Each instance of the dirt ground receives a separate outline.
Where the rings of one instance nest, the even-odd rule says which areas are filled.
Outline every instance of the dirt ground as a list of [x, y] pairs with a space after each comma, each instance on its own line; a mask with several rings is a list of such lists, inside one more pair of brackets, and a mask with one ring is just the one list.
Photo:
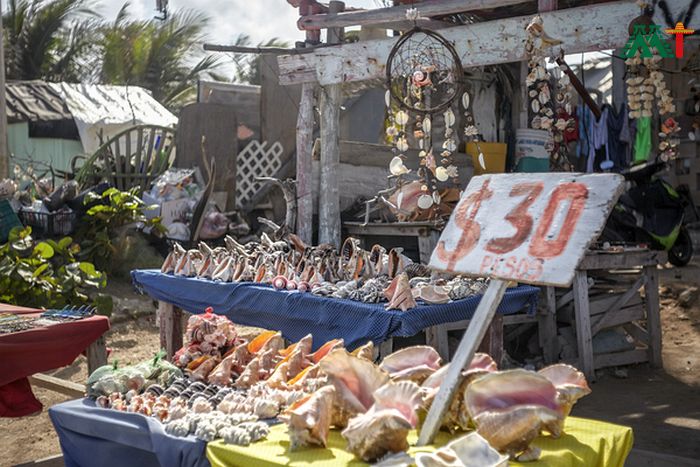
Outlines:
[[[678, 303], [677, 296], [686, 287], [675, 282], [671, 287], [663, 287], [661, 299], [664, 369], [654, 370], [645, 365], [626, 367], [617, 373], [611, 369], [600, 372], [597, 381], [592, 384], [593, 393], [574, 407], [574, 415], [604, 420], [633, 427], [636, 448], [700, 459], [700, 348], [700, 298], [696, 298], [689, 308], [683, 308]], [[0, 419], [0, 465], [12, 465], [43, 458], [60, 453], [60, 446], [45, 409], [40, 415], [18, 419]], [[159, 336], [153, 315], [114, 325], [107, 335], [107, 344], [112, 350], [110, 362], [118, 360], [120, 365], [141, 361], [152, 356], [159, 346]], [[86, 360], [82, 355], [69, 367], [50, 373], [56, 376], [84, 384], [87, 377]], [[64, 396], [37, 388], [34, 393], [46, 408], [69, 399]], [[130, 293], [128, 285], [118, 287], [120, 294]]]

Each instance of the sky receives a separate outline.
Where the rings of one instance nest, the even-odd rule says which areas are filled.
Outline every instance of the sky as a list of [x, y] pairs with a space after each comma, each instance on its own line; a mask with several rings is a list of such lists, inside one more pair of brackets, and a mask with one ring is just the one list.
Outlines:
[[[231, 43], [240, 33], [250, 34], [253, 44], [276, 37], [293, 43], [304, 38], [304, 33], [295, 27], [298, 16], [297, 10], [290, 6], [286, 0], [170, 0], [169, 7], [171, 11], [186, 8], [203, 12], [211, 18], [211, 27], [208, 36], [209, 42], [223, 44]], [[144, 19], [152, 17], [155, 13], [156, 0], [131, 0], [131, 8], [132, 16]], [[94, 8], [108, 19], [115, 17], [125, 0], [100, 0], [101, 7]], [[372, 0], [346, 0], [346, 6], [370, 8], [376, 8], [379, 2]]]

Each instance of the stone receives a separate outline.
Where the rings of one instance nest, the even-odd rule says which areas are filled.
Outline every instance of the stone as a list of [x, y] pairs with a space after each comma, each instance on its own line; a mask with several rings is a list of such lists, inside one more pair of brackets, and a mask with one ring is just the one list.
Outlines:
[[699, 294], [698, 288], [694, 287], [688, 287], [687, 289], [680, 293], [678, 297], [678, 301], [679, 305], [685, 308], [688, 308], [697, 302], [698, 296], [698, 292]]

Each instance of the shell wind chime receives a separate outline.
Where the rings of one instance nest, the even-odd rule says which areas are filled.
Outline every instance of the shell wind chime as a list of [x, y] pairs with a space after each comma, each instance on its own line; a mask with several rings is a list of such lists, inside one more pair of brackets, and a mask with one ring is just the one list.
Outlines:
[[[536, 15], [526, 27], [527, 37], [525, 47], [526, 52], [529, 57], [528, 66], [529, 72], [525, 81], [528, 89], [529, 105], [528, 113], [533, 117], [529, 120], [531, 128], [548, 131], [553, 139], [546, 145], [546, 150], [552, 154], [552, 169], [570, 171], [572, 167], [567, 158], [567, 149], [564, 143], [564, 132], [573, 127], [575, 122], [571, 115], [573, 109], [571, 103], [572, 89], [569, 77], [563, 72], [567, 69], [560, 68], [561, 73], [556, 82], [556, 89], [552, 92], [551, 81], [552, 76], [546, 66], [547, 50], [562, 42], [548, 36], [544, 30], [542, 16]], [[560, 57], [563, 56], [563, 50], [559, 49]]]
[[[386, 132], [388, 139], [393, 142], [395, 154], [390, 163], [390, 176], [395, 178], [399, 193], [396, 198], [397, 209], [400, 213], [409, 211], [405, 198], [414, 198], [421, 217], [434, 218], [439, 217], [442, 198], [440, 189], [450, 182], [457, 186], [459, 174], [453, 156], [458, 147], [457, 133], [455, 129], [457, 119], [452, 107], [454, 101], [462, 95], [463, 82], [463, 71], [460, 59], [451, 43], [435, 32], [417, 26], [402, 35], [390, 52], [386, 68], [388, 89], [385, 96], [385, 103], [390, 112], [389, 123]], [[407, 176], [414, 172], [406, 165], [410, 136], [417, 143], [419, 151], [419, 166], [415, 172], [418, 180], [407, 184]], [[444, 139], [441, 145], [433, 147], [432, 129], [438, 118], [444, 125]], [[418, 17], [418, 11], [410, 8], [407, 12], [407, 19], [415, 21]], [[409, 195], [403, 193], [403, 187], [414, 184], [415, 188], [408, 189]]]
[[[675, 113], [676, 109], [670, 91], [666, 86], [665, 77], [659, 66], [662, 59], [655, 48], [651, 48], [652, 57], [642, 57], [639, 51], [633, 56], [625, 60], [628, 77], [626, 81], [628, 98], [629, 114], [629, 119], [652, 118], [655, 107], [660, 117]], [[680, 141], [678, 134], [681, 129], [674, 117], [668, 116], [660, 126], [658, 151], [660, 158], [665, 161], [673, 160], [678, 154]]]

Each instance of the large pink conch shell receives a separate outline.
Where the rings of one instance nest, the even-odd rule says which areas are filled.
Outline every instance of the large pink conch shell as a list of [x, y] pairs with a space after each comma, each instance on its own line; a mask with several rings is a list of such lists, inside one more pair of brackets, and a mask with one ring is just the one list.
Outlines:
[[[465, 405], [466, 390], [470, 383], [479, 377], [491, 372], [497, 371], [497, 366], [495, 362], [488, 354], [482, 353], [476, 353], [473, 358], [467, 370], [462, 372], [460, 384], [452, 400], [449, 408], [442, 421], [442, 427], [452, 432], [457, 428], [467, 431], [470, 427], [470, 417]], [[426, 410], [429, 410], [435, 396], [443, 383], [450, 365], [448, 363], [430, 375], [423, 383], [421, 387], [423, 394], [423, 399]]]
[[400, 274], [404, 272], [404, 270], [408, 265], [414, 262], [404, 255], [403, 254], [403, 248], [394, 248], [389, 251], [388, 256], [388, 271], [389, 277], [393, 278]]
[[466, 406], [479, 434], [485, 438], [494, 448], [513, 457], [518, 454], [529, 449], [530, 444], [539, 434], [543, 428], [562, 418], [557, 400], [557, 392], [553, 384], [543, 376], [533, 372], [518, 369], [487, 374], [473, 381], [466, 390]]
[[194, 381], [205, 381], [208, 375], [221, 360], [217, 357], [210, 357], [205, 361], [198, 366], [190, 375], [190, 379]]
[[247, 389], [249, 388], [262, 379], [262, 374], [260, 362], [260, 357], [256, 357], [249, 362], [246, 366], [244, 370], [233, 385], [234, 386], [241, 389]]
[[210, 384], [216, 384], [222, 386], [228, 386], [231, 382], [232, 371], [235, 361], [235, 355], [231, 354], [220, 362], [208, 375], [207, 380]]
[[344, 343], [344, 339], [333, 339], [323, 344], [323, 345], [315, 352], [307, 357], [314, 363], [318, 363], [335, 349], [343, 348]]
[[388, 372], [391, 378], [396, 381], [403, 380], [409, 380], [420, 384], [430, 375], [440, 368], [441, 358], [435, 349], [429, 346], [412, 346], [397, 351], [384, 358], [380, 364], [380, 368]]
[[297, 401], [282, 413], [279, 418], [285, 421], [288, 427], [290, 439], [290, 449], [294, 450], [306, 446], [314, 445], [326, 447], [333, 414], [333, 403], [335, 390], [330, 386], [325, 386], [313, 394]]
[[404, 311], [417, 307], [417, 304], [412, 294], [409, 282], [408, 277], [404, 272], [396, 276], [388, 288], [384, 290], [384, 294], [389, 299], [389, 303], [385, 306], [388, 310], [397, 309]]
[[559, 403], [561, 412], [564, 418], [555, 424], [547, 427], [547, 429], [553, 436], [558, 437], [563, 431], [563, 425], [564, 419], [569, 415], [574, 404], [581, 398], [591, 393], [591, 390], [587, 382], [584, 374], [572, 366], [565, 364], [555, 364], [542, 369], [538, 373], [548, 379], [555, 387], [557, 391], [557, 402]]
[[352, 356], [345, 349], [335, 349], [319, 362], [321, 371], [325, 374], [336, 389], [336, 404], [339, 416], [335, 422], [336, 426], [344, 426], [349, 418], [358, 413], [364, 413], [370, 408], [374, 401], [373, 394], [377, 389], [389, 381], [389, 375], [369, 361]]
[[417, 425], [418, 418], [416, 412], [421, 404], [420, 392], [418, 387], [415, 383], [407, 381], [395, 382], [390, 382], [376, 390], [374, 394], [375, 402], [367, 412], [351, 419], [341, 435], [348, 441], [348, 450], [363, 460], [370, 462], [382, 457], [388, 453], [395, 453], [404, 451], [408, 449], [407, 435], [409, 431]]
[[420, 299], [429, 304], [444, 304], [450, 302], [449, 290], [445, 287], [425, 284], [425, 285], [417, 287], [412, 290], [413, 297], [416, 299]]

